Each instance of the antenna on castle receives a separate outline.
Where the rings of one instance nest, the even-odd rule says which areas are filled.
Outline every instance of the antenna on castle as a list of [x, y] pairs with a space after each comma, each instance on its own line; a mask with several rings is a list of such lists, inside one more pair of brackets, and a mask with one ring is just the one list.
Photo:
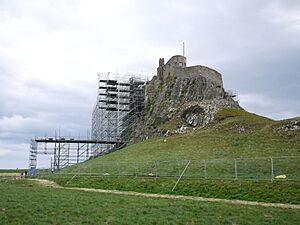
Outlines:
[[183, 41], [183, 56], [185, 56], [185, 43]]

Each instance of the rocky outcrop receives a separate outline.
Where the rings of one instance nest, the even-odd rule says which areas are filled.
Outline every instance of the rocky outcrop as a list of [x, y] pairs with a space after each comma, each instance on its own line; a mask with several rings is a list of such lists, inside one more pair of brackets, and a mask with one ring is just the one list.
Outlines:
[[[194, 128], [206, 126], [213, 121], [216, 113], [222, 108], [226, 108], [231, 107], [236, 108], [240, 108], [238, 102], [234, 100], [232, 95], [228, 94], [224, 89], [221, 74], [214, 70], [204, 66], [198, 66], [186, 67], [186, 58], [182, 56], [174, 56], [165, 64], [163, 64], [164, 60], [160, 58], [160, 61], [156, 76], [146, 84], [146, 103], [144, 112], [135, 125], [133, 136], [134, 139], [139, 138], [143, 139], [153, 136], [160, 135], [164, 136], [179, 132], [182, 127], [190, 127]], [[167, 130], [165, 124], [169, 124]]]
[[291, 131], [300, 130], [300, 118], [296, 119], [289, 119], [291, 120], [287, 122], [278, 126], [274, 126], [274, 128], [272, 128], [276, 131]]

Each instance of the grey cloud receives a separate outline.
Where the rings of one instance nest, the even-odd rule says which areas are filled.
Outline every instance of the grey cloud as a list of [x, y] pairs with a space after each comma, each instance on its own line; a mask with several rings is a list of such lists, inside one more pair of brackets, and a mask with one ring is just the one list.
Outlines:
[[[203, 64], [222, 72], [226, 89], [236, 89], [240, 95], [240, 102], [245, 109], [277, 119], [292, 116], [300, 115], [300, 104], [298, 98], [300, 91], [300, 40], [299, 1], [256, 1], [204, 1], [188, 0], [184, 2], [177, 0], [155, 3], [151, 0], [101, 3], [97, 1], [33, 1], [3, 0], [0, 4], [0, 28], [4, 29], [0, 36], [0, 151], [8, 157], [16, 157], [18, 151], [27, 163], [27, 154], [22, 151], [32, 136], [52, 135], [60, 128], [62, 135], [85, 135], [90, 122], [92, 108], [96, 100], [97, 83], [96, 72], [124, 72], [137, 71], [155, 73], [158, 58], [182, 53], [182, 42], [185, 41], [188, 65]], [[52, 72], [59, 75], [53, 82], [48, 82]], [[16, 167], [20, 162], [20, 158], [11, 166]], [[39, 62], [45, 65], [40, 72]], [[57, 58], [63, 61], [62, 66], [58, 64]], [[93, 10], [90, 14], [83, 10]], [[4, 165], [1, 158], [0, 167]], [[26, 48], [28, 43], [32, 49]]]
[[32, 136], [42, 136], [46, 134], [54, 136], [55, 130], [61, 129], [62, 134], [67, 135], [77, 135], [80, 133], [85, 134], [90, 122], [90, 115], [95, 99], [95, 95], [85, 83], [78, 87], [66, 86], [66, 87], [51, 85], [42, 81], [32, 80], [26, 80], [22, 82], [18, 77], [5, 70], [1, 70], [0, 81], [0, 103], [1, 107], [0, 114], [0, 140], [7, 142], [23, 143], [30, 140]]

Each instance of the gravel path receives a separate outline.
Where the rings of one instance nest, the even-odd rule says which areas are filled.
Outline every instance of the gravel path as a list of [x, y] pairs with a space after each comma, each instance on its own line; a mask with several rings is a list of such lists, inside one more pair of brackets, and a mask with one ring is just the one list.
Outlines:
[[137, 196], [147, 197], [152, 198], [159, 198], [170, 199], [187, 200], [207, 202], [217, 202], [233, 204], [240, 205], [261, 206], [268, 207], [284, 208], [291, 209], [300, 209], [300, 205], [287, 204], [279, 203], [270, 203], [250, 201], [238, 200], [231, 200], [225, 199], [211, 198], [191, 196], [174, 195], [164, 194], [155, 194], [135, 192], [130, 191], [110, 190], [100, 189], [86, 188], [66, 187], [62, 187], [57, 184], [53, 181], [38, 179], [32, 179], [30, 180], [36, 181], [40, 184], [44, 186], [55, 188], [60, 188], [70, 190], [82, 191], [91, 192], [106, 193], [122, 195]]

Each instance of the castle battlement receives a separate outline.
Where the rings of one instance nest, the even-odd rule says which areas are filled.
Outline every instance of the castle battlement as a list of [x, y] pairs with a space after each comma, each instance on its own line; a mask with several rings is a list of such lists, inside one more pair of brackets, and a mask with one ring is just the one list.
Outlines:
[[188, 66], [187, 68], [187, 59], [185, 56], [179, 55], [175, 55], [170, 58], [167, 62], [168, 63], [164, 63], [164, 58], [160, 58], [159, 61], [159, 65], [157, 69], [157, 76], [160, 80], [165, 81], [170, 77], [190, 77], [188, 78], [194, 77], [201, 76], [208, 80], [212, 80], [215, 83], [221, 88], [223, 88], [222, 75], [217, 71], [208, 67], [202, 65]]

